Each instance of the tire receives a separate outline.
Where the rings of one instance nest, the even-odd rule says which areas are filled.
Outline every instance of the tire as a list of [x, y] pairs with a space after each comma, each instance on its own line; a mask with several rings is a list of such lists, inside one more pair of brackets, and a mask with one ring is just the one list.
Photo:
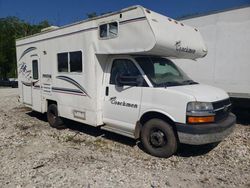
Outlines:
[[51, 127], [59, 129], [63, 129], [66, 128], [62, 120], [58, 115], [58, 111], [57, 106], [56, 104], [50, 104], [47, 111], [47, 119]]
[[167, 158], [173, 155], [177, 150], [177, 139], [175, 135], [175, 133], [172, 127], [167, 123], [163, 120], [159, 119], [151, 119], [144, 124], [142, 128], [141, 135], [141, 140], [144, 147], [146, 151], [150, 154], [154, 156], [159, 157]]

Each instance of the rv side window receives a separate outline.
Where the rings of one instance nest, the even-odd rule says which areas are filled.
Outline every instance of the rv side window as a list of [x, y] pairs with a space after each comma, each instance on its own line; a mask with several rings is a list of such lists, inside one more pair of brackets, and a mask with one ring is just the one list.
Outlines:
[[108, 25], [106, 24], [102, 25], [101, 24], [99, 28], [100, 30], [100, 38], [106, 38], [107, 36], [107, 29]]
[[38, 80], [38, 61], [37, 60], [33, 60], [32, 62], [32, 66], [33, 78], [34, 80]]
[[116, 37], [118, 33], [118, 23], [117, 22], [113, 22], [109, 24], [109, 37]]
[[75, 52], [71, 52], [59, 53], [57, 54], [58, 62], [58, 72], [82, 72], [82, 52], [80, 51], [73, 51]]
[[68, 53], [59, 53], [58, 55], [57, 53], [58, 63], [58, 71], [61, 72], [68, 72]]
[[80, 51], [76, 51], [78, 52], [70, 52], [70, 72], [82, 72], [82, 52]]
[[100, 38], [113, 38], [117, 36], [118, 34], [118, 22], [111, 22], [113, 23], [104, 24], [99, 26], [99, 32]]

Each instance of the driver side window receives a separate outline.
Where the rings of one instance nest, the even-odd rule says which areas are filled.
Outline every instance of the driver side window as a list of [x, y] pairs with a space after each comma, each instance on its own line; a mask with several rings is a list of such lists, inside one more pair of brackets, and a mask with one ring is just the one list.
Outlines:
[[[137, 68], [131, 60], [125, 59], [117, 59], [115, 60], [114, 60], [112, 65], [111, 72], [110, 80], [110, 84], [115, 85], [116, 85], [116, 80], [120, 75], [125, 76], [131, 76], [135, 77], [137, 76], [141, 76], [141, 74]], [[132, 83], [131, 86], [134, 86]], [[128, 85], [130, 85], [129, 83]]]

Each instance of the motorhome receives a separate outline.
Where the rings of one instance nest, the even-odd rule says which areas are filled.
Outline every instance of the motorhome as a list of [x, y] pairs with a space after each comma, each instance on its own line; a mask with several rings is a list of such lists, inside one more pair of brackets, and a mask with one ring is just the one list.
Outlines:
[[45, 30], [38, 34], [20, 39], [16, 41], [20, 102], [36, 111], [47, 114], [48, 121], [51, 126], [57, 128], [64, 128], [63, 118], [69, 119], [107, 130], [136, 139], [140, 139], [146, 151], [154, 156], [163, 157], [168, 157], [176, 152], [179, 143], [183, 143], [199, 145], [217, 142], [222, 140], [232, 132], [235, 122], [235, 117], [230, 111], [231, 104], [227, 93], [220, 89], [195, 82], [173, 63], [169, 58], [197, 59], [206, 56], [207, 50], [199, 31], [194, 28], [168, 17], [159, 14], [140, 6], [134, 6], [125, 9], [62, 27]]
[[208, 55], [204, 58], [200, 59], [196, 62], [192, 61], [178, 60], [174, 62], [183, 69], [187, 74], [192, 75], [192, 78], [199, 82], [221, 88], [226, 91], [227, 91], [235, 106], [239, 106], [250, 109], [250, 77], [249, 75], [250, 65], [249, 61], [250, 57], [249, 49], [250, 45], [250, 5], [245, 5], [247, 6], [238, 7], [226, 10], [219, 11], [182, 18], [181, 22], [198, 28], [202, 35], [209, 51]]

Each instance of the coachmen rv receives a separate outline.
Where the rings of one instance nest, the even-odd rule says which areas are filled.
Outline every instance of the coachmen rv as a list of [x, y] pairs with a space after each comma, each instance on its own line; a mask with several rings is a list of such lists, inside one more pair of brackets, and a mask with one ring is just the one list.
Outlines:
[[134, 6], [123, 10], [73, 24], [58, 28], [54, 27], [35, 35], [20, 39], [16, 41], [19, 78], [19, 86], [20, 102], [36, 111], [47, 114], [49, 124], [54, 128], [64, 128], [62, 117], [97, 127], [130, 137], [141, 140], [146, 152], [159, 157], [168, 157], [175, 153], [179, 142], [198, 145], [217, 142], [221, 141], [232, 132], [235, 122], [235, 117], [230, 111], [231, 104], [228, 96], [223, 90], [194, 82], [168, 58], [198, 59], [207, 55], [207, 49], [200, 34], [197, 29], [139, 6]]

